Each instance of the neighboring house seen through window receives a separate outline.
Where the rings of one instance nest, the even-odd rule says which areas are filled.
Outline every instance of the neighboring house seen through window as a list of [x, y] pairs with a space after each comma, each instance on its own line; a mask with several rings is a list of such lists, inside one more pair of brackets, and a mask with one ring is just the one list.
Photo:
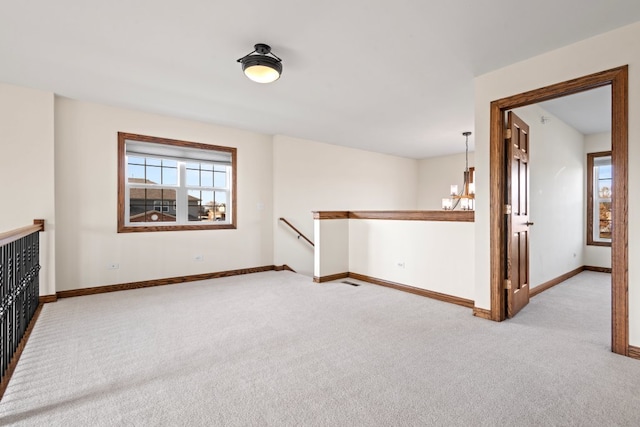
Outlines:
[[118, 134], [118, 156], [119, 168], [118, 197], [119, 203], [118, 232], [192, 230], [235, 228], [236, 220], [235, 204], [236, 162], [236, 149], [234, 148], [123, 133]]
[[612, 192], [613, 176], [611, 157], [611, 151], [606, 152], [590, 153], [587, 154], [587, 192], [588, 207], [587, 210], [587, 244], [599, 246], [611, 246], [612, 226], [612, 197], [614, 196]]

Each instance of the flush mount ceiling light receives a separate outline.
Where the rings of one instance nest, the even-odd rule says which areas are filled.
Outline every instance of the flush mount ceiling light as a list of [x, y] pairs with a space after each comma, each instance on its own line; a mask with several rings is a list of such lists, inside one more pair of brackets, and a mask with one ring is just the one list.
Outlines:
[[260, 83], [270, 83], [278, 79], [282, 72], [282, 66], [281, 59], [271, 52], [271, 46], [259, 43], [254, 46], [254, 51], [237, 60], [242, 66], [243, 71], [247, 77], [253, 81]]

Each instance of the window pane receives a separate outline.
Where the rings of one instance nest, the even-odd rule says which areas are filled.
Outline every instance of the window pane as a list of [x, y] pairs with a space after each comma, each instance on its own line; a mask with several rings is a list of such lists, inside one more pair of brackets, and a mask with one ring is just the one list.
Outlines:
[[215, 194], [214, 204], [215, 208], [214, 210], [215, 216], [215, 221], [226, 221], [229, 211], [227, 203], [227, 193], [218, 191]]
[[200, 192], [196, 190], [189, 190], [188, 193], [188, 221], [199, 221], [200, 215], [201, 215], [200, 208]]
[[187, 169], [186, 172], [186, 185], [189, 186], [199, 186], [200, 184], [200, 175], [199, 170]]
[[215, 199], [216, 203], [220, 203], [225, 204], [227, 203], [227, 192], [220, 191], [216, 191], [215, 194]]
[[161, 168], [159, 167], [151, 166], [147, 166], [146, 169], [146, 178], [148, 182], [149, 183], [160, 184], [162, 183], [161, 172]]
[[169, 222], [176, 222], [175, 209], [176, 190], [171, 189], [157, 189], [131, 188], [129, 194], [130, 202], [129, 221], [138, 223]]
[[140, 157], [128, 156], [127, 159], [128, 164], [144, 165], [144, 158]]
[[609, 165], [598, 166], [598, 173], [599, 179], [611, 179], [612, 177], [612, 167], [613, 166]]
[[611, 202], [599, 202], [599, 237], [605, 239], [611, 239], [611, 233]]
[[204, 215], [202, 219], [204, 221], [215, 221], [214, 196], [214, 191], [201, 191], [201, 196]]
[[611, 163], [612, 159], [610, 152], [602, 152], [598, 153], [587, 153], [587, 164], [588, 188], [591, 192], [588, 198], [587, 223], [588, 227], [587, 240], [587, 245], [594, 245], [609, 246], [611, 242], [612, 214], [613, 167]]
[[600, 180], [598, 183], [598, 197], [604, 199], [611, 198], [612, 195], [611, 190], [611, 184], [612, 184], [611, 180]]
[[161, 166], [162, 159], [151, 158], [147, 157], [146, 159], [146, 163], [147, 165], [160, 166]]
[[167, 185], [177, 185], [178, 183], [178, 177], [177, 170], [176, 168], [168, 167], [163, 167], [162, 170], [162, 184]]
[[188, 163], [186, 170], [187, 181], [186, 186], [196, 186], [213, 187], [213, 165], [204, 163]]
[[145, 170], [144, 166], [134, 165], [129, 164], [127, 169], [128, 175], [128, 182], [135, 182], [142, 183], [144, 182], [145, 174]]
[[213, 219], [212, 209], [213, 203], [213, 191], [188, 190], [188, 221], [212, 221]]
[[226, 172], [214, 172], [214, 187], [222, 188], [226, 188], [227, 187], [226, 178]]
[[201, 174], [201, 181], [200, 185], [202, 186], [211, 187], [213, 186], [213, 172], [211, 171], [202, 171]]
[[134, 189], [130, 189], [129, 195], [130, 199], [130, 209], [129, 213], [130, 217], [130, 221], [134, 222], [144, 222], [144, 215], [141, 220], [138, 214], [144, 214], [146, 205], [146, 190], [133, 188]]

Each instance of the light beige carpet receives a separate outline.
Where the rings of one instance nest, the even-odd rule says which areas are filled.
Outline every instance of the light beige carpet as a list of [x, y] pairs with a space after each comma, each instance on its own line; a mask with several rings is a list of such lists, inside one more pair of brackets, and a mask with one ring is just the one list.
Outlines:
[[272, 426], [505, 425], [572, 425], [587, 426], [640, 425], [640, 362], [609, 352], [609, 274], [585, 272], [535, 297], [516, 318], [499, 324], [473, 317], [468, 309], [373, 285], [354, 287], [340, 283], [313, 284], [309, 278], [289, 272], [269, 272], [229, 278], [68, 299], [46, 304], [0, 405], [0, 424], [32, 426], [167, 426], [187, 425]]

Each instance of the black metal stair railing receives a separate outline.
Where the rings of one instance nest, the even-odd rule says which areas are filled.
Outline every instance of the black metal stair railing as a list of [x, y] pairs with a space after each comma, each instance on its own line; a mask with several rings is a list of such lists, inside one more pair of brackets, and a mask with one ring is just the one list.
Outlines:
[[[33, 226], [22, 229], [28, 231], [17, 234], [15, 240], [11, 237], [0, 239], [0, 355], [1, 371], [0, 382], [5, 383], [7, 371], [14, 355], [20, 344], [29, 324], [36, 312], [39, 302], [39, 272], [40, 268], [39, 259], [39, 231], [42, 231], [42, 227]], [[32, 228], [34, 232], [29, 232]]]

